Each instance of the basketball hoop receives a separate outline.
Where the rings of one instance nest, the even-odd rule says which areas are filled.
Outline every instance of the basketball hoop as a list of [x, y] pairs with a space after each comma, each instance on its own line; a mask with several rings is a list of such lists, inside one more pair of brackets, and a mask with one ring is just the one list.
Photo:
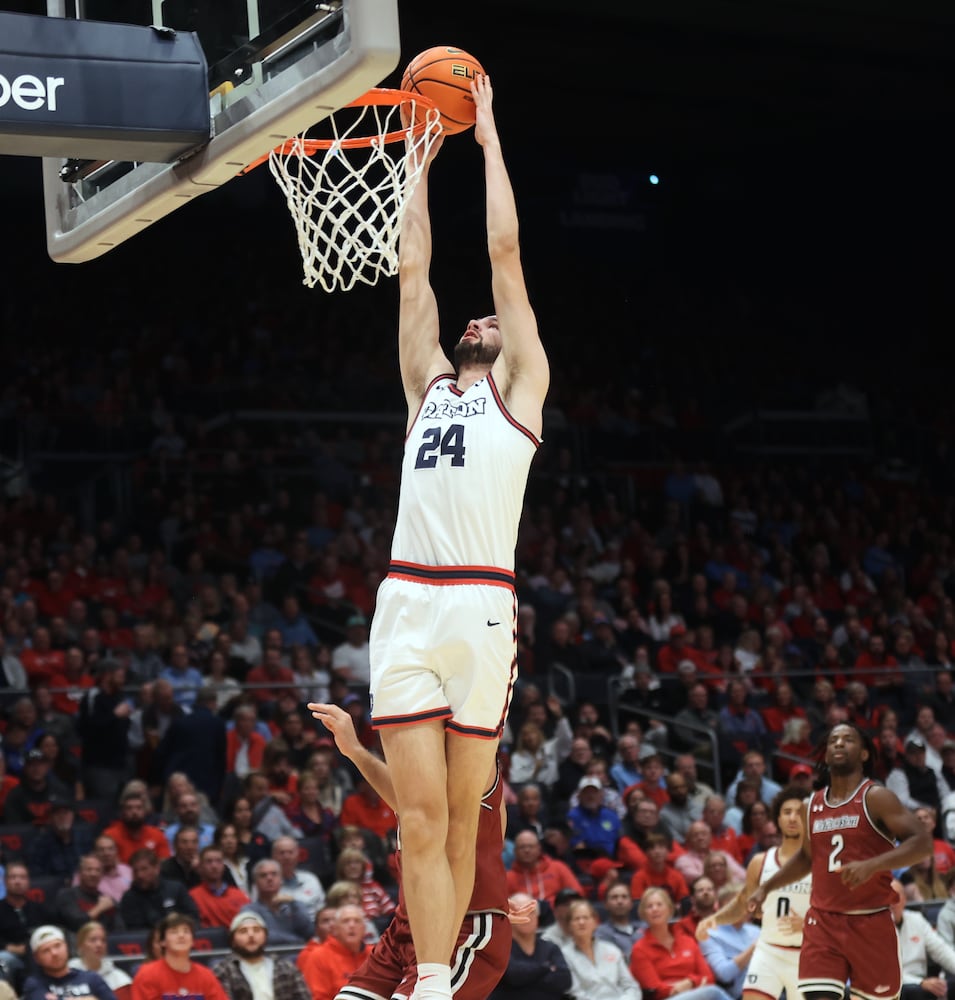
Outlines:
[[397, 274], [399, 234], [406, 207], [417, 185], [434, 142], [441, 131], [438, 111], [431, 99], [401, 91], [378, 88], [371, 90], [325, 119], [332, 133], [330, 138], [310, 138], [307, 132], [289, 139], [247, 167], [244, 173], [268, 159], [270, 169], [284, 195], [295, 226], [304, 269], [304, 284], [309, 287], [319, 284], [327, 291], [348, 291], [359, 281], [373, 286], [381, 276]]

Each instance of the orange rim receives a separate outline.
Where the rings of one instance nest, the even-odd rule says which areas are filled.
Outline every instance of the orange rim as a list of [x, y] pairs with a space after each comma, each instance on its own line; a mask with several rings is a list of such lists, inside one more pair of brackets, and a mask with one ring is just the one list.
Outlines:
[[[404, 141], [408, 130], [403, 128], [384, 134], [376, 133], [372, 135], [335, 139], [304, 139], [298, 136], [289, 138], [272, 149], [277, 155], [311, 155], [319, 151], [331, 149], [334, 145], [344, 149], [367, 148], [376, 142], [386, 144]], [[373, 88], [343, 107], [352, 108], [371, 106], [398, 106], [404, 103], [415, 102], [427, 111], [435, 110], [435, 102], [426, 96], [401, 90], [382, 88]], [[414, 137], [420, 137], [428, 127], [428, 117], [415, 123], [411, 130]], [[268, 159], [271, 153], [266, 153], [250, 163], [241, 173], [247, 173]]]

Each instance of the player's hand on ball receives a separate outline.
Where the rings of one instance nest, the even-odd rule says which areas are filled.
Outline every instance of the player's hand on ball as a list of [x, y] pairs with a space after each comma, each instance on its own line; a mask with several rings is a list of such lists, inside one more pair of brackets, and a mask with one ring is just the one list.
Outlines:
[[471, 91], [474, 98], [476, 109], [475, 139], [482, 146], [496, 138], [497, 134], [492, 108], [493, 94], [490, 79], [486, 74], [476, 74], [471, 83]]

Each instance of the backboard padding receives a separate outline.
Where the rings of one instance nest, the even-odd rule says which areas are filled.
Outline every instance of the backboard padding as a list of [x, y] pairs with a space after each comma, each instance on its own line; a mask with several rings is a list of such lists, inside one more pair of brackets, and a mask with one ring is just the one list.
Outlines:
[[330, 39], [296, 51], [293, 58], [282, 57], [282, 68], [256, 67], [257, 78], [212, 101], [213, 138], [198, 151], [173, 164], [139, 164], [101, 190], [89, 191], [90, 185], [64, 183], [59, 176], [64, 160], [44, 158], [43, 169], [48, 251], [53, 261], [77, 263], [97, 258], [191, 200], [226, 183], [250, 163], [287, 138], [304, 131], [377, 84], [396, 68], [400, 55], [397, 0], [344, 0], [342, 31]]

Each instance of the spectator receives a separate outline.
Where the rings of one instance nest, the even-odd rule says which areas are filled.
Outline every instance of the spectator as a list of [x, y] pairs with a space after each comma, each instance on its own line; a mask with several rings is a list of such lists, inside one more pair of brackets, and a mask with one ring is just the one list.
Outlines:
[[644, 743], [639, 752], [639, 760], [642, 773], [641, 780], [634, 787], [642, 790], [645, 796], [656, 804], [659, 809], [668, 802], [668, 795], [665, 785], [665, 769], [662, 757], [656, 746], [650, 743]]
[[233, 713], [233, 726], [227, 731], [226, 746], [226, 772], [241, 780], [245, 780], [249, 773], [258, 771], [261, 767], [267, 740], [256, 728], [258, 718], [256, 708], [250, 704], [238, 704]]
[[77, 956], [69, 960], [68, 964], [70, 968], [98, 974], [119, 1000], [130, 1000], [131, 994], [132, 980], [126, 972], [117, 966], [108, 957], [107, 931], [101, 923], [95, 920], [91, 920], [78, 928], [76, 935], [76, 944]]
[[552, 790], [552, 794], [558, 799], [567, 800], [577, 788], [581, 779], [587, 775], [587, 767], [595, 756], [588, 740], [581, 736], [575, 736], [571, 744], [571, 748], [568, 757], [562, 761], [558, 769], [558, 781]]
[[337, 816], [320, 802], [321, 789], [318, 778], [312, 772], [304, 772], [299, 776], [296, 800], [285, 809], [289, 820], [301, 833], [304, 838], [319, 838], [330, 851], [334, 833], [337, 824]]
[[270, 855], [271, 851], [270, 839], [252, 828], [253, 812], [250, 800], [245, 795], [239, 795], [226, 811], [226, 820], [234, 826], [242, 852], [248, 856], [251, 863]]
[[192, 1000], [227, 1000], [226, 995], [219, 981], [211, 971], [200, 963], [192, 961], [191, 956], [194, 944], [194, 918], [181, 912], [170, 912], [158, 922], [158, 933], [162, 954], [161, 958], [141, 966], [134, 977], [132, 989], [132, 1000], [162, 1000], [175, 996], [187, 996]]
[[938, 932], [949, 945], [955, 947], [955, 890], [955, 868], [951, 868], [943, 877], [943, 881], [946, 888], [945, 903], [941, 908], [936, 919], [936, 925]]
[[[491, 995], [490, 1000], [561, 1000], [568, 992], [572, 982], [571, 975], [562, 951], [556, 944], [542, 939], [538, 936], [539, 916], [539, 902], [537, 907], [529, 913], [526, 922], [512, 924], [512, 942], [510, 959], [498, 985]], [[511, 896], [509, 900], [511, 910], [525, 907], [529, 902], [534, 902], [533, 897], [523, 893], [518, 893]]]
[[565, 888], [558, 892], [551, 907], [554, 920], [552, 924], [543, 931], [542, 938], [559, 946], [562, 950], [573, 942], [570, 930], [570, 910], [571, 904], [583, 898], [582, 894], [571, 888]]
[[742, 821], [744, 812], [758, 802], [762, 803], [759, 796], [760, 786], [759, 780], [743, 777], [735, 785], [736, 790], [732, 806], [725, 811], [724, 823], [731, 828], [738, 834], [742, 832]]
[[641, 899], [648, 889], [652, 887], [664, 888], [670, 895], [675, 904], [680, 905], [689, 897], [690, 892], [683, 875], [668, 861], [672, 846], [667, 836], [662, 833], [652, 832], [647, 835], [644, 845], [647, 861], [633, 875], [630, 886], [630, 892], [635, 899]]
[[30, 937], [30, 948], [36, 970], [23, 983], [22, 1000], [46, 1000], [50, 997], [94, 996], [99, 1000], [116, 1000], [115, 995], [100, 975], [96, 973], [69, 967], [69, 952], [63, 931], [58, 927], [51, 925], [44, 925], [36, 928]]
[[[188, 714], [173, 719], [159, 743], [153, 763], [155, 780], [163, 783], [171, 773], [182, 771], [187, 774], [197, 788], [203, 792], [211, 802], [218, 801], [222, 790], [226, 769], [227, 736], [225, 723], [218, 715], [217, 694], [214, 688], [203, 686], [195, 696], [193, 710]], [[203, 845], [211, 843], [211, 828]]]
[[630, 961], [630, 969], [635, 979], [652, 1000], [662, 1000], [679, 995], [684, 1000], [732, 1000], [723, 990], [715, 985], [712, 971], [707, 964], [694, 938], [679, 925], [670, 923], [674, 913], [674, 905], [668, 893], [662, 889], [649, 889], [640, 902], [639, 916], [648, 923], [648, 930], [634, 946]]
[[586, 851], [592, 856], [614, 858], [620, 833], [620, 820], [616, 813], [602, 804], [603, 787], [599, 779], [591, 776], [583, 778], [578, 787], [579, 805], [570, 809], [567, 816], [572, 835], [572, 846], [575, 852]]
[[554, 737], [548, 740], [539, 726], [531, 722], [525, 722], [521, 727], [510, 758], [509, 781], [512, 787], [519, 787], [532, 781], [549, 790], [557, 783], [560, 764], [569, 754], [573, 738], [569, 723], [564, 715], [560, 713]]
[[706, 684], [701, 681], [696, 681], [690, 687], [687, 693], [687, 704], [674, 716], [673, 733], [680, 749], [702, 758], [713, 757], [713, 743], [707, 734], [718, 735], [719, 729], [719, 713], [710, 706], [710, 691]]
[[120, 861], [131, 864], [133, 854], [145, 849], [154, 852], [158, 858], [165, 859], [171, 855], [170, 847], [162, 830], [146, 823], [147, 803], [145, 795], [140, 791], [134, 788], [125, 790], [121, 796], [119, 818], [104, 829], [103, 835], [112, 839], [117, 846]]
[[730, 857], [734, 859], [742, 866], [743, 856], [735, 831], [724, 822], [726, 810], [725, 800], [721, 796], [713, 795], [707, 799], [703, 809], [702, 820], [710, 828], [711, 834], [710, 849], [724, 852]]
[[13, 860], [7, 862], [4, 877], [5, 896], [0, 901], [0, 966], [15, 985], [21, 982], [28, 958], [27, 953], [30, 931], [52, 919], [52, 914], [45, 905], [29, 899], [30, 881], [28, 869], [24, 863]]
[[249, 908], [259, 914], [265, 922], [272, 943], [301, 945], [311, 936], [314, 921], [309, 919], [308, 912], [301, 902], [287, 897], [282, 888], [282, 872], [279, 863], [272, 859], [263, 859], [255, 863], [252, 871], [254, 901]]
[[639, 921], [633, 919], [633, 897], [626, 883], [618, 881], [610, 885], [604, 897], [607, 919], [597, 927], [596, 935], [598, 939], [610, 942], [618, 947], [624, 958], [628, 963], [633, 946], [642, 934], [646, 925]]
[[299, 969], [291, 962], [282, 957], [267, 957], [268, 929], [264, 920], [256, 913], [247, 909], [235, 915], [229, 925], [229, 943], [232, 954], [215, 965], [214, 972], [221, 983], [228, 1000], [312, 1000], [309, 989]]
[[610, 769], [610, 776], [621, 795], [625, 789], [639, 782], [641, 778], [641, 773], [639, 763], [639, 755], [640, 745], [638, 740], [634, 735], [624, 734], [619, 739], [617, 745], [617, 759]]
[[336, 863], [336, 880], [350, 880], [360, 885], [362, 894], [362, 907], [366, 917], [372, 919], [389, 915], [395, 912], [396, 906], [394, 899], [386, 892], [382, 885], [372, 877], [372, 866], [366, 855], [361, 851], [347, 847], [340, 853]]
[[314, 934], [306, 943], [299, 954], [298, 965], [303, 966], [308, 960], [305, 954], [313, 951], [328, 938], [334, 926], [337, 915], [337, 907], [329, 905], [327, 901], [325, 905], [321, 907], [316, 915]]
[[345, 798], [340, 818], [341, 825], [353, 825], [373, 832], [385, 842], [397, 827], [397, 818], [394, 812], [363, 777], [359, 777], [355, 792]]
[[196, 827], [182, 825], [178, 827], [173, 842], [173, 854], [161, 863], [160, 874], [162, 879], [180, 883], [190, 890], [199, 884], [200, 878], [198, 871], [199, 849], [200, 843], [199, 832]]
[[225, 882], [224, 875], [226, 870], [223, 853], [220, 847], [212, 845], [200, 849], [198, 871], [200, 883], [189, 891], [196, 905], [201, 925], [209, 927], [229, 927], [240, 910], [250, 902], [249, 896], [242, 890]]
[[[730, 765], [741, 762], [747, 751], [754, 746], [762, 749], [767, 743], [767, 734], [764, 722], [760, 716], [748, 703], [749, 691], [745, 681], [738, 679], [731, 679], [727, 685], [727, 702], [719, 711], [719, 730], [721, 749], [721, 759]], [[733, 791], [732, 787], [728, 793], [732, 799]]]
[[[291, 836], [298, 840], [303, 835], [290, 821], [282, 808], [270, 794], [268, 777], [264, 772], [254, 771], [247, 774], [242, 784], [243, 792], [251, 808], [250, 824], [252, 832], [260, 835], [270, 842], [281, 836]], [[238, 818], [233, 815], [233, 822]]]
[[71, 796], [81, 797], [85, 794], [83, 784], [80, 778], [80, 770], [78, 756], [72, 751], [67, 751], [62, 745], [59, 738], [53, 731], [43, 733], [37, 743], [37, 747], [46, 757], [50, 765], [50, 774], [68, 788]]
[[674, 759], [673, 764], [674, 772], [681, 774], [686, 782], [688, 798], [691, 807], [698, 810], [700, 816], [707, 797], [715, 793], [713, 788], [699, 779], [697, 761], [693, 754], [678, 754]]
[[360, 686], [367, 688], [370, 681], [370, 665], [367, 621], [363, 614], [357, 613], [348, 617], [345, 624], [345, 641], [335, 647], [332, 652], [331, 669], [351, 686]]
[[136, 851], [130, 860], [133, 874], [132, 884], [120, 900], [120, 914], [127, 930], [148, 929], [170, 914], [175, 913], [189, 916], [198, 919], [198, 909], [182, 882], [161, 879], [159, 858], [154, 851], [148, 848], [143, 848]]
[[506, 839], [513, 841], [517, 834], [523, 830], [530, 830], [542, 839], [550, 816], [544, 803], [540, 787], [532, 782], [523, 786], [517, 793], [517, 802], [506, 807], [507, 820]]
[[[642, 791], [637, 787], [628, 794], [629, 812], [622, 825], [622, 835], [619, 840], [617, 856], [626, 868], [634, 871], [647, 865], [646, 844], [649, 833], [666, 833], [666, 829], [660, 822], [660, 811], [656, 803], [649, 799], [641, 797]], [[668, 860], [673, 861], [682, 852], [682, 848], [678, 849], [674, 848]]]
[[321, 945], [308, 953], [306, 961], [300, 965], [303, 976], [311, 991], [313, 1000], [333, 1000], [353, 972], [367, 959], [371, 952], [370, 946], [364, 943], [365, 919], [360, 906], [347, 904], [338, 908], [336, 920], [329, 938]]
[[266, 646], [261, 663], [248, 672], [246, 684], [255, 685], [251, 690], [251, 694], [263, 718], [271, 712], [280, 693], [284, 690], [291, 691], [297, 697], [295, 685], [295, 677], [291, 669], [283, 664], [281, 648]]
[[64, 882], [71, 878], [78, 866], [82, 857], [92, 852], [94, 841], [92, 827], [83, 820], [77, 819], [73, 800], [54, 795], [49, 799], [50, 819], [48, 825], [34, 836], [30, 843], [28, 851], [28, 863], [32, 874], [60, 876]]
[[78, 881], [75, 886], [63, 888], [57, 893], [53, 907], [57, 922], [71, 931], [76, 932], [90, 921], [98, 921], [106, 931], [122, 930], [123, 926], [116, 901], [101, 892], [99, 887], [102, 879], [102, 866], [96, 854], [90, 854], [81, 858], [78, 867]]
[[13, 775], [7, 773], [6, 757], [2, 751], [0, 751], [0, 820], [4, 819], [4, 807], [7, 796], [12, 788], [16, 787], [19, 783], [19, 778]]
[[520, 892], [553, 906], [558, 893], [569, 888], [582, 898], [584, 892], [579, 882], [567, 865], [556, 859], [543, 855], [540, 841], [531, 830], [520, 832], [514, 841], [515, 859], [507, 875], [507, 889], [509, 896]]
[[123, 894], [129, 887], [132, 881], [132, 870], [128, 865], [119, 861], [119, 852], [116, 844], [111, 837], [101, 833], [94, 842], [94, 852], [101, 863], [102, 875], [98, 888], [99, 892], [111, 898], [118, 904]]
[[769, 807], [761, 801], [754, 801], [747, 806], [742, 816], [741, 829], [738, 839], [739, 849], [745, 865], [751, 854], [762, 840], [768, 826], [772, 826]]
[[731, 801], [735, 800], [738, 783], [744, 778], [758, 783], [758, 799], [769, 805], [781, 790], [781, 786], [767, 776], [766, 756], [759, 750], [749, 750], [743, 756], [740, 770], [735, 777], [727, 792], [726, 798]]
[[[192, 708], [196, 701], [198, 691], [202, 685], [202, 676], [198, 669], [190, 664], [189, 651], [186, 645], [182, 643], [177, 643], [172, 646], [169, 664], [160, 672], [159, 680], [167, 682], [172, 687], [175, 703], [182, 708], [188, 710]], [[161, 738], [166, 735], [163, 731]]]
[[212, 842], [216, 827], [211, 823], [203, 822], [201, 818], [201, 808], [199, 799], [195, 792], [188, 791], [180, 794], [175, 803], [175, 821], [166, 826], [165, 832], [170, 848], [174, 848], [174, 840], [181, 827], [189, 827], [196, 830], [199, 840], [199, 848], [209, 846]]
[[578, 900], [570, 904], [569, 923], [572, 942], [562, 948], [572, 979], [570, 995], [575, 1000], [641, 1000], [642, 992], [628, 969], [628, 960], [616, 945], [598, 938], [595, 933], [599, 922], [592, 904], [586, 900]]
[[[700, 946], [703, 956], [714, 973], [717, 983], [733, 998], [741, 997], [749, 964], [759, 936], [759, 928], [753, 923], [748, 914], [744, 914], [737, 922], [714, 927]], [[717, 900], [719, 906], [723, 906], [737, 896], [740, 886], [726, 885], [718, 891]]]
[[895, 793], [904, 806], [913, 811], [920, 806], [930, 806], [939, 815], [941, 811], [941, 801], [948, 793], [943, 778], [925, 764], [926, 744], [920, 735], [910, 735], [905, 741], [903, 758], [889, 774], [886, 780], [886, 787]]
[[248, 895], [251, 888], [249, 873], [249, 866], [252, 860], [239, 838], [234, 824], [226, 822], [219, 825], [216, 829], [212, 846], [218, 847], [222, 853], [226, 876], [230, 883]]
[[685, 840], [692, 822], [701, 818], [703, 812], [694, 806], [689, 799], [687, 781], [679, 771], [673, 771], [665, 777], [668, 800], [659, 811], [659, 821], [673, 840], [681, 843]]
[[129, 776], [129, 734], [132, 709], [122, 690], [125, 682], [125, 668], [118, 660], [104, 659], [97, 664], [96, 685], [84, 694], [79, 705], [77, 729], [83, 743], [82, 777], [85, 796], [114, 802], [117, 788], [121, 788]]
[[26, 752], [20, 783], [7, 794], [4, 810], [4, 821], [9, 824], [32, 824], [43, 827], [50, 821], [51, 801], [55, 798], [65, 801], [71, 797], [71, 790], [51, 774], [49, 761], [38, 747]]
[[915, 810], [915, 816], [930, 833], [933, 838], [933, 861], [935, 870], [940, 876], [944, 876], [955, 864], [955, 850], [950, 844], [936, 836], [937, 828], [937, 815], [931, 807], [923, 806]]
[[293, 837], [284, 836], [276, 839], [272, 845], [272, 858], [280, 866], [282, 895], [300, 903], [306, 912], [310, 926], [314, 923], [316, 913], [325, 900], [325, 891], [316, 875], [299, 865], [299, 844]]
[[705, 875], [701, 875], [690, 884], [691, 904], [690, 910], [679, 922], [681, 928], [695, 940], [697, 927], [702, 919], [716, 912], [717, 908], [716, 888], [711, 878]]
[[951, 977], [955, 976], [955, 950], [919, 911], [906, 909], [904, 892], [900, 883], [894, 880], [893, 885], [897, 894], [897, 902], [891, 906], [892, 915], [898, 930], [902, 967], [902, 1000], [933, 1000], [944, 997], [948, 1000], [955, 1000], [955, 978], [947, 978], [937, 975], [929, 977], [929, 965], [930, 961]]

